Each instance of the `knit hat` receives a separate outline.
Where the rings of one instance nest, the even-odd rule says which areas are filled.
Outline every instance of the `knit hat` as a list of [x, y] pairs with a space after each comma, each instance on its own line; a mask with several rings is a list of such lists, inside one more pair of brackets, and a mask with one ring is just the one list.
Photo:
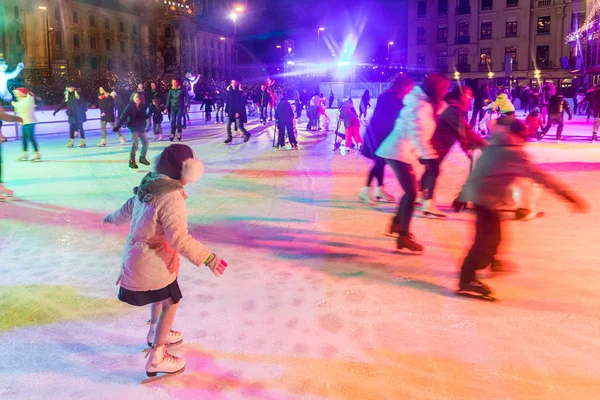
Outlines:
[[172, 144], [164, 149], [160, 155], [154, 159], [154, 170], [171, 178], [177, 180], [183, 179], [189, 182], [196, 182], [202, 177], [204, 170], [203, 163], [195, 157], [193, 150], [189, 146], [182, 144]]
[[26, 88], [22, 87], [17, 88], [13, 89], [13, 92], [18, 92], [25, 96], [29, 94], [30, 94], [30, 90]]

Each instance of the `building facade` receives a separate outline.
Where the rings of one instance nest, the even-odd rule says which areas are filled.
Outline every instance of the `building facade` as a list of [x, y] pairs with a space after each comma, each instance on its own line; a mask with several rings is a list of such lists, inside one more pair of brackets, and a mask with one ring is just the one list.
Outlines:
[[54, 73], [64, 73], [73, 76], [99, 71], [109, 71], [120, 75], [132, 72], [137, 76], [156, 77], [190, 70], [200, 74], [205, 78], [223, 79], [231, 73], [234, 41], [214, 33], [204, 31], [196, 23], [194, 4], [188, 1], [146, 0], [46, 0], [40, 9], [40, 1], [24, 0], [3, 0], [0, 6], [0, 51], [11, 66], [22, 61], [28, 71], [51, 69]]
[[409, 19], [408, 40], [409, 44], [408, 69], [419, 72], [437, 71], [462, 80], [484, 80], [492, 78], [496, 80], [510, 80], [512, 84], [538, 84], [535, 71], [540, 71], [541, 80], [551, 80], [556, 84], [566, 88], [570, 88], [572, 77], [571, 46], [565, 42], [565, 37], [579, 20], [585, 19], [585, 1], [579, 0], [414, 0], [409, 3]]

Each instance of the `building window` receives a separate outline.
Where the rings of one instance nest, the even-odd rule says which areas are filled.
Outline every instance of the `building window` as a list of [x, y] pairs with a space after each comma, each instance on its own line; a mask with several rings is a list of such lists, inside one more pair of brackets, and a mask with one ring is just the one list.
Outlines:
[[492, 37], [492, 22], [482, 22], [481, 25], [481, 39], [491, 39]]
[[482, 48], [484, 49], [480, 49], [480, 54], [479, 65], [484, 66], [490, 64], [491, 64], [491, 48]]
[[98, 58], [96, 57], [91, 57], [91, 69], [94, 70], [98, 69]]
[[111, 28], [111, 23], [109, 18], [107, 17], [106, 16], [104, 20], [105, 28], [106, 30], [110, 30]]
[[468, 22], [459, 22], [458, 25], [457, 33], [457, 37], [469, 37], [469, 26]]
[[506, 7], [517, 7], [518, 5], [518, 0], [507, 0], [506, 3]]
[[469, 14], [471, 13], [470, 0], [458, 0], [458, 2], [456, 12], [457, 15], [462, 15]]
[[485, 11], [486, 10], [492, 10], [493, 8], [493, 0], [482, 0], [481, 7], [481, 9]]
[[76, 56], [74, 59], [75, 66], [77, 69], [81, 69], [81, 56]]
[[447, 43], [448, 31], [447, 27], [439, 27], [437, 31], [437, 43]]
[[72, 13], [73, 21], [74, 24], [78, 24], [79, 22], [79, 16], [77, 11], [73, 11]]
[[124, 33], [125, 31], [125, 25], [123, 21], [119, 21], [119, 28], [120, 32]]
[[91, 36], [90, 39], [90, 46], [92, 50], [96, 50], [97, 47], [96, 38], [95, 36]]
[[548, 68], [549, 66], [549, 60], [550, 56], [549, 51], [549, 46], [545, 45], [547, 46], [537, 46], [536, 49], [536, 64], [537, 68]]
[[448, 13], [448, 0], [438, 0], [438, 16], [446, 16]]
[[459, 50], [457, 54], [457, 65], [462, 66], [460, 67], [468, 65], [468, 53], [464, 50]]
[[15, 43], [17, 46], [21, 46], [22, 45], [22, 41], [21, 32], [20, 30], [16, 30], [15, 35]]
[[421, 27], [418, 27], [417, 30], [417, 44], [424, 44], [426, 43], [425, 32], [425, 28]]
[[518, 26], [517, 21], [507, 21], [506, 24], [506, 31], [505, 33], [506, 37], [516, 37], [517, 35], [517, 28]]
[[122, 70], [126, 70], [128, 67], [128, 65], [127, 60], [121, 60], [121, 68]]
[[[517, 59], [516, 61], [517, 55], [517, 48], [515, 47], [506, 47], [505, 50], [505, 55], [509, 53], [513, 61], [513, 65], [516, 65]], [[506, 57], [505, 58], [506, 60]]]
[[90, 14], [89, 23], [91, 27], [95, 27], [95, 16], [91, 15]]
[[538, 17], [537, 26], [537, 34], [540, 35], [545, 35], [550, 34], [550, 30], [551, 18], [550, 16], [541, 16], [543, 17]]
[[112, 66], [112, 61], [113, 60], [109, 59], [107, 61], [107, 69], [108, 71], [112, 71], [113, 65]]
[[419, 0], [417, 4], [417, 17], [421, 18], [426, 16], [426, 8], [427, 2], [423, 0]]
[[132, 26], [132, 32], [135, 36], [137, 33], [137, 26], [138, 25], [134, 24]]
[[170, 39], [172, 36], [171, 28], [169, 27], [165, 27], [165, 33], [164, 35], [166, 39]]
[[125, 52], [126, 46], [125, 48], [125, 43], [124, 41], [120, 41], [120, 49], [121, 53], [125, 53]]
[[19, 18], [19, 8], [18, 6], [14, 6], [14, 19], [18, 20]]
[[417, 53], [417, 68], [425, 68], [426, 66], [426, 58], [425, 53]]
[[73, 44], [74, 42], [74, 47], [79, 48], [80, 46], [80, 38], [78, 34], [74, 34], [74, 40]]
[[437, 66], [439, 67], [443, 67], [448, 65], [447, 56], [447, 51], [439, 51], [437, 55]]
[[110, 39], [106, 39], [105, 43], [106, 45], [106, 51], [110, 51], [109, 52], [112, 50], [111, 41]]

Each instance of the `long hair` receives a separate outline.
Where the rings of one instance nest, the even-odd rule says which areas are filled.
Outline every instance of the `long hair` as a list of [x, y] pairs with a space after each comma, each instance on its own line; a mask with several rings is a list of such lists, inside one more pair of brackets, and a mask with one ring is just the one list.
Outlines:
[[436, 114], [442, 104], [443, 99], [450, 84], [450, 80], [445, 76], [441, 74], [437, 73], [431, 73], [426, 76], [421, 86], [424, 93], [428, 96]]
[[368, 104], [370, 101], [370, 94], [368, 90], [365, 90], [362, 96], [361, 101], [364, 104]]

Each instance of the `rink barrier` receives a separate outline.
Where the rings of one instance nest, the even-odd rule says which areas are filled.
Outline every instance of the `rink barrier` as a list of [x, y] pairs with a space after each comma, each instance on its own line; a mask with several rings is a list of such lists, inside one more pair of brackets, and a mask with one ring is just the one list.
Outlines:
[[[52, 135], [69, 134], [70, 130], [68, 120], [65, 109], [59, 111], [55, 118], [53, 115], [55, 107], [50, 107], [46, 106], [37, 108], [35, 112], [36, 124], [35, 132], [36, 136], [43, 135]], [[86, 112], [87, 120], [84, 124], [84, 128], [85, 132], [101, 132], [100, 121], [100, 109], [90, 109]], [[9, 139], [19, 140], [21, 131], [20, 124], [12, 122], [4, 122], [2, 128], [3, 136]], [[202, 119], [205, 112], [200, 110], [200, 104], [191, 104], [189, 113], [191, 121], [197, 121]], [[162, 125], [164, 130], [165, 126], [170, 127], [170, 121], [165, 113]], [[107, 136], [113, 133], [109, 123], [107, 127]], [[12, 108], [5, 108], [6, 113], [14, 115]], [[121, 130], [128, 129], [124, 125]]]

